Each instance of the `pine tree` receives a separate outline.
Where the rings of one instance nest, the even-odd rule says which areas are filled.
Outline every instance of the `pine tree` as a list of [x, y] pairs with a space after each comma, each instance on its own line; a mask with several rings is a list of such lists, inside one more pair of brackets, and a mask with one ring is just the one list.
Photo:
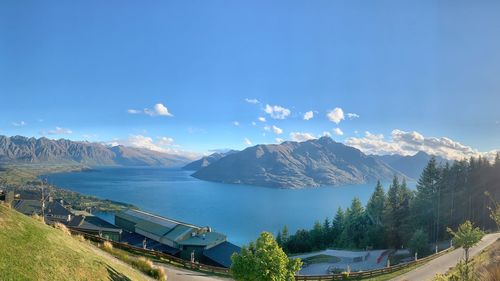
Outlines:
[[437, 223], [438, 191], [441, 173], [439, 168], [437, 165], [435, 157], [432, 157], [426, 167], [425, 167], [417, 184], [417, 190], [416, 197], [412, 205], [412, 212], [414, 215], [416, 227], [422, 229], [432, 237], [432, 241], [437, 241]]
[[386, 199], [385, 193], [381, 184], [380, 181], [378, 181], [374, 191], [369, 200], [365, 211], [367, 219], [369, 223], [367, 227], [367, 232], [365, 244], [371, 246], [375, 248], [382, 248], [385, 246], [384, 231], [383, 222], [384, 206]]
[[332, 244], [336, 247], [341, 247], [342, 245], [340, 238], [344, 228], [344, 213], [343, 211], [339, 206], [332, 222]]

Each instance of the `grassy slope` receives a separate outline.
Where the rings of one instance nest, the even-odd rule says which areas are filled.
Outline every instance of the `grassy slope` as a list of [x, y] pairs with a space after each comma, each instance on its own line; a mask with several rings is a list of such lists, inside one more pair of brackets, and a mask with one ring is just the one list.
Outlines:
[[85, 242], [81, 242], [57, 229], [48, 226], [32, 218], [23, 215], [0, 204], [0, 270], [1, 280], [120, 280], [148, 280], [145, 276], [131, 268], [101, 253], [94, 247]]

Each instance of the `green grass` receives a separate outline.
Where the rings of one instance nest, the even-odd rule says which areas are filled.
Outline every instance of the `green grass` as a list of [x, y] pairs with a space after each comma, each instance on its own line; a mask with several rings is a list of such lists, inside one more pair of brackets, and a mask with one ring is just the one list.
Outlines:
[[61, 231], [46, 225], [34, 219], [23, 215], [0, 204], [0, 266], [1, 280], [5, 281], [14, 280], [141, 280], [148, 280], [144, 275], [124, 264], [115, 260], [105, 253], [88, 243], [70, 236]]
[[301, 260], [304, 262], [308, 264], [325, 263], [336, 263], [340, 261], [340, 258], [334, 256], [322, 254], [319, 255], [310, 257]]

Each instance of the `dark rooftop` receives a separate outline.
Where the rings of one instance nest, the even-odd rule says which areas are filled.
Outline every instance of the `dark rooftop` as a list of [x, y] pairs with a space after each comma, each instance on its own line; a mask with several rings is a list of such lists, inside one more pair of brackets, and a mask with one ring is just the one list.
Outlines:
[[226, 241], [216, 246], [209, 249], [203, 251], [203, 255], [207, 258], [227, 268], [228, 268], [232, 265], [231, 256], [234, 252], [238, 253], [241, 251], [241, 248], [229, 242]]

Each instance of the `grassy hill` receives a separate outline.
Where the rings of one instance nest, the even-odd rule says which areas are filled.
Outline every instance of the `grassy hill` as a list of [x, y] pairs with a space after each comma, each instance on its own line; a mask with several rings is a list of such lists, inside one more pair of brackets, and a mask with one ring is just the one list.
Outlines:
[[80, 241], [61, 231], [48, 226], [32, 218], [23, 215], [0, 204], [0, 279], [4, 281], [11, 280], [150, 280], [139, 272], [118, 261], [111, 258], [106, 254], [88, 243]]

